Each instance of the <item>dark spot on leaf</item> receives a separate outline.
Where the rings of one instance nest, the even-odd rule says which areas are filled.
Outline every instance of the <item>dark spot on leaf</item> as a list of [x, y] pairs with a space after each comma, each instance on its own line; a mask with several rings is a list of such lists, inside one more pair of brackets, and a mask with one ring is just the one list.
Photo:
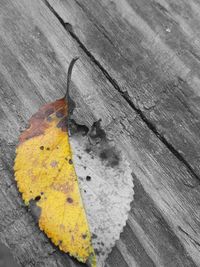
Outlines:
[[113, 154], [113, 155], [109, 162], [111, 167], [114, 167], [118, 165], [119, 163], [119, 156], [117, 154]]
[[86, 239], [87, 235], [88, 234], [82, 234], [82, 238], [85, 239]]
[[51, 149], [48, 147], [45, 149], [49, 151]]
[[86, 176], [86, 180], [89, 181], [91, 181], [91, 177], [90, 176]]
[[73, 163], [72, 159], [69, 159], [68, 163], [69, 161], [69, 164], [73, 164]]
[[88, 191], [84, 190], [84, 194], [85, 193]]
[[40, 149], [43, 150], [44, 150], [44, 146], [40, 146]]
[[93, 233], [92, 235], [92, 239], [96, 239], [97, 237], [97, 235]]
[[54, 109], [52, 108], [48, 109], [45, 111], [45, 116], [47, 117], [51, 115], [54, 111]]
[[57, 118], [61, 118], [65, 115], [64, 110], [61, 110], [56, 112], [56, 116]]
[[79, 154], [78, 157], [80, 160], [82, 158]]
[[67, 200], [68, 203], [73, 203], [73, 199], [70, 197], [68, 197]]
[[100, 254], [99, 250], [95, 249], [94, 250], [96, 255], [99, 255]]
[[37, 202], [41, 199], [41, 196], [36, 196], [35, 199], [36, 203]]
[[101, 150], [100, 157], [102, 160], [106, 160], [108, 158], [108, 154], [106, 150], [102, 151]]
[[119, 163], [120, 158], [119, 157], [117, 153], [113, 147], [108, 148], [104, 149], [100, 152], [99, 156], [103, 161], [107, 161], [107, 165], [113, 167], [117, 166]]
[[90, 147], [86, 147], [85, 151], [88, 153], [90, 153], [91, 152], [91, 148]]
[[68, 160], [67, 156], [66, 158], [65, 156], [65, 160]]
[[43, 193], [45, 192], [41, 192], [41, 195], [45, 194]]
[[53, 120], [52, 119], [49, 115], [49, 117], [47, 117], [47, 121], [49, 122]]
[[88, 167], [85, 166], [82, 168], [86, 169]]

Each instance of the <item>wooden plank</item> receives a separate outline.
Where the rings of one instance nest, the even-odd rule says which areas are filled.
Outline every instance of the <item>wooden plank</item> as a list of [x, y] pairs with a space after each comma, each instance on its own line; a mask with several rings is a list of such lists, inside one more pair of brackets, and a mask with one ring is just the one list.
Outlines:
[[1, 255], [0, 267], [19, 267], [19, 266], [13, 258], [13, 256], [10, 249], [7, 248], [4, 244], [0, 243], [0, 257]]
[[183, 266], [199, 266], [200, 262], [199, 255], [200, 245], [198, 241], [200, 237], [199, 222], [199, 208], [200, 194], [197, 181], [188, 170], [146, 125], [138, 114], [128, 105], [126, 101], [105, 76], [99, 68], [65, 29], [57, 19], [42, 1], [23, 0], [19, 1], [9, 0], [1, 0], [0, 5], [1, 12], [0, 23], [1, 27], [0, 38], [0, 80], [1, 84], [0, 99], [1, 103], [0, 122], [2, 126], [0, 131], [1, 149], [1, 155], [0, 226], [0, 240], [10, 246], [15, 256], [22, 266], [82, 266], [59, 252], [39, 230], [33, 219], [23, 204], [14, 182], [12, 166], [19, 132], [26, 126], [27, 119], [38, 109], [41, 104], [63, 96], [66, 86], [66, 76], [68, 65], [72, 57], [81, 56], [73, 72], [73, 87], [71, 95], [77, 103], [81, 103], [83, 108], [78, 115], [86, 125], [91, 125], [94, 121], [100, 118], [108, 136], [118, 148], [126, 152], [133, 170], [135, 186], [135, 199], [132, 204], [129, 221], [119, 241], [107, 261], [107, 266]]
[[189, 1], [183, 0], [176, 1], [170, 0], [138, 0], [114, 1], [110, 0], [98, 1], [77, 0], [73, 1], [67, 0], [46, 0], [64, 22], [73, 25], [68, 31], [73, 31], [73, 35], [80, 41], [96, 63], [101, 66], [102, 70], [107, 74], [114, 87], [121, 92], [137, 111], [148, 125], [168, 147], [190, 170], [196, 178], [200, 180], [200, 166], [199, 162], [200, 154], [200, 100], [199, 96], [200, 76], [200, 37], [199, 33], [200, 19], [200, 6], [198, 1], [193, 0]]

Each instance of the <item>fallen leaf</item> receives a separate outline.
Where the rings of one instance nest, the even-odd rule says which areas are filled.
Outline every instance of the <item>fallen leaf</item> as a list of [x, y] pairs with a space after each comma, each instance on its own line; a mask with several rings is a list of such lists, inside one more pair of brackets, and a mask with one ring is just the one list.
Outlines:
[[54, 102], [43, 106], [29, 120], [30, 127], [20, 135], [19, 142], [16, 152], [15, 166], [14, 167], [17, 184], [24, 200], [38, 221], [40, 229], [44, 231], [47, 235], [60, 249], [92, 267], [103, 267], [107, 257], [119, 236], [127, 220], [131, 202], [133, 198], [133, 185], [130, 166], [123, 152], [116, 149], [114, 145], [111, 145], [106, 136], [106, 132], [101, 128], [100, 120], [94, 122], [90, 129], [85, 126], [77, 124], [73, 117], [73, 111], [77, 107], [69, 96], [69, 87], [72, 69], [76, 59], [72, 59], [68, 71], [67, 90], [65, 97]]

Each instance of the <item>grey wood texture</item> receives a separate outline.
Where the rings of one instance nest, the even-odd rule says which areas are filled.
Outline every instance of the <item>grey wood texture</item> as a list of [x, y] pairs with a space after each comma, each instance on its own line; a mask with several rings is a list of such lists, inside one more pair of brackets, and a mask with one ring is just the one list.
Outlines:
[[168, 1], [101, 1], [62, 1], [0, 0], [0, 7], [0, 125], [0, 146], [1, 150], [0, 173], [0, 240], [9, 246], [21, 266], [84, 266], [57, 250], [39, 229], [31, 214], [23, 204], [14, 181], [13, 164], [18, 136], [25, 127], [28, 119], [42, 104], [62, 97], [66, 88], [66, 75], [70, 60], [76, 56], [80, 57], [73, 71], [71, 96], [83, 106], [79, 118], [82, 123], [90, 126], [95, 120], [102, 119], [102, 125], [110, 139], [128, 156], [133, 172], [135, 197], [132, 203], [128, 222], [107, 261], [106, 266], [110, 267], [161, 266], [200, 266], [200, 217], [199, 164], [199, 134], [198, 85], [199, 65], [198, 28], [200, 9], [197, 1], [177, 1], [174, 6]]

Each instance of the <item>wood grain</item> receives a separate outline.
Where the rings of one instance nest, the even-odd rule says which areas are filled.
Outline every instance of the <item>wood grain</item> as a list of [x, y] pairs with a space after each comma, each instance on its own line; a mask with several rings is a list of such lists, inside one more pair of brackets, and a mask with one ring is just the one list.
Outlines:
[[188, 1], [184, 0], [172, 1], [174, 0], [134, 0], [118, 1], [107, 0], [99, 1], [77, 0], [73, 1], [67, 0], [46, 0], [64, 22], [70, 24], [69, 31], [73, 31], [73, 35], [80, 41], [92, 58], [102, 69], [114, 86], [141, 116], [151, 130], [155, 132], [164, 143], [187, 167], [196, 178], [200, 180], [200, 167], [199, 163], [200, 153], [200, 111], [199, 107], [200, 103], [199, 93], [200, 81], [200, 36], [199, 32], [200, 20], [200, 3], [195, 0]]
[[[76, 114], [78, 119], [86, 125], [91, 125], [95, 120], [102, 119], [102, 124], [108, 136], [118, 148], [125, 151], [132, 167], [135, 186], [135, 198], [132, 204], [128, 223], [107, 261], [107, 266], [113, 267], [142, 266], [200, 266], [199, 254], [200, 248], [200, 228], [199, 205], [200, 201], [199, 182], [184, 163], [170, 150], [131, 106], [101, 69], [88, 54], [85, 49], [66, 29], [63, 24], [43, 1], [19, 0], [1, 0], [0, 5], [1, 14], [0, 19], [1, 30], [0, 35], [0, 81], [1, 85], [0, 96], [1, 109], [0, 116], [1, 127], [0, 131], [1, 149], [0, 176], [0, 240], [10, 247], [21, 266], [83, 266], [57, 250], [38, 228], [29, 212], [23, 204], [20, 195], [17, 190], [12, 170], [18, 136], [21, 130], [25, 128], [27, 120], [42, 104], [62, 97], [66, 88], [66, 77], [68, 65], [72, 57], [79, 56], [80, 58], [74, 70], [71, 96], [83, 108]], [[119, 75], [121, 82], [125, 82], [123, 76], [130, 71], [128, 67], [122, 69], [117, 61]], [[78, 21], [80, 12], [76, 5], [71, 4], [75, 9], [73, 15]], [[137, 94], [142, 98], [147, 96], [140, 90]], [[104, 50], [101, 48], [102, 53], [106, 53], [107, 45]], [[114, 71], [109, 68], [110, 76]], [[103, 42], [99, 41], [99, 46], [103, 46]], [[96, 40], [93, 35], [91, 42]], [[111, 57], [109, 61], [116, 60]], [[148, 67], [145, 62], [144, 68]]]

